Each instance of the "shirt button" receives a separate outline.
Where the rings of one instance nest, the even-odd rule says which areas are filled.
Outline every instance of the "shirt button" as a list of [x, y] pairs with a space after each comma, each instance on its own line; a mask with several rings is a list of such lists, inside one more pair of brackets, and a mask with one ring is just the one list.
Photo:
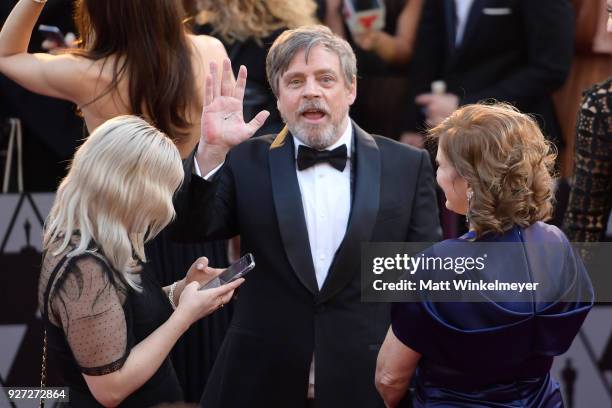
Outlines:
[[320, 260], [323, 261], [325, 260], [326, 256], [324, 254], [320, 254], [319, 257]]
[[322, 179], [326, 176], [323, 174], [319, 174], [318, 177], [320, 179]]

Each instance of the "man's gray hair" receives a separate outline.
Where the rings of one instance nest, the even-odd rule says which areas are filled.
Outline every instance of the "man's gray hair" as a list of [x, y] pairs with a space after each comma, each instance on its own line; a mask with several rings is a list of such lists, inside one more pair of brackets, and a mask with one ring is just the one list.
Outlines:
[[300, 27], [296, 29], [284, 31], [275, 41], [267, 54], [266, 63], [266, 69], [268, 80], [274, 94], [278, 97], [279, 82], [281, 77], [287, 70], [292, 60], [300, 51], [305, 50], [305, 57], [307, 62], [310, 51], [314, 47], [320, 45], [324, 47], [329, 51], [338, 55], [346, 86], [349, 87], [356, 75], [357, 71], [355, 54], [348, 42], [333, 33], [328, 27], [321, 25], [310, 25]]

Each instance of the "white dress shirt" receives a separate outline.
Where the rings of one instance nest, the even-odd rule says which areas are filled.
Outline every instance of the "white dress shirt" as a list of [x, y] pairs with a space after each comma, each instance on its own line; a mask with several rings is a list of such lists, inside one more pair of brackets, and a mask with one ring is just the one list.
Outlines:
[[[328, 163], [319, 163], [301, 171], [296, 168], [297, 177], [300, 190], [310, 246], [316, 278], [319, 289], [323, 286], [335, 254], [343, 239], [346, 231], [350, 212], [351, 190], [351, 168], [350, 161], [352, 141], [352, 127], [349, 123], [339, 140], [325, 150], [332, 150], [342, 145], [346, 145], [348, 158], [344, 170], [340, 172]], [[293, 135], [296, 160], [299, 146], [304, 144]]]
[[455, 0], [456, 10], [456, 16], [457, 20], [455, 36], [455, 46], [459, 46], [461, 44], [469, 16], [471, 8], [473, 4], [473, 0]]

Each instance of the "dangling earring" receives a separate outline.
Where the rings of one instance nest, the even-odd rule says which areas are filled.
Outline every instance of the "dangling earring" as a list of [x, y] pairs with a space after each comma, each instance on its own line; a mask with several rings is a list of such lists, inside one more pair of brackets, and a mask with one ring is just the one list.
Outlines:
[[467, 190], [467, 205], [466, 220], [466, 224], [469, 230], [470, 224], [470, 219], [471, 203], [473, 195], [473, 191], [469, 190], [468, 192]]

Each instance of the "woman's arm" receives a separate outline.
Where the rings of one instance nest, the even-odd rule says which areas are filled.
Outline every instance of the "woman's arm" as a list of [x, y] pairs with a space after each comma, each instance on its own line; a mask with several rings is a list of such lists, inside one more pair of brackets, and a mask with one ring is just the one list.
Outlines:
[[70, 55], [29, 54], [27, 51], [32, 32], [44, 5], [33, 0], [20, 0], [15, 6], [0, 31], [0, 72], [9, 78], [30, 91], [44, 95], [68, 100], [76, 102], [78, 86], [74, 86], [79, 82], [79, 68], [82, 63], [77, 57]]
[[34, 26], [40, 15], [45, 3], [40, 3], [33, 0], [21, 0], [15, 6], [6, 20], [0, 33], [0, 56], [4, 57], [21, 53], [26, 53]]
[[355, 37], [355, 42], [362, 48], [367, 51], [373, 51], [382, 59], [388, 63], [395, 64], [407, 64], [412, 56], [418, 23], [419, 23], [423, 0], [409, 0], [398, 17], [395, 35], [392, 36], [382, 31], [371, 31]]
[[325, 12], [324, 19], [323, 23], [327, 26], [337, 35], [345, 39], [347, 38], [347, 35], [344, 24], [344, 19], [342, 15], [342, 0], [325, 0]]
[[91, 392], [99, 403], [108, 407], [114, 407], [139, 388], [156, 372], [178, 339], [194, 322], [218, 309], [222, 305], [230, 301], [234, 291], [245, 279], [239, 279], [215, 289], [199, 291], [199, 283], [193, 282], [186, 286], [180, 297], [179, 305], [169, 319], [151, 334], [135, 346], [130, 352], [123, 366], [118, 370], [106, 375], [94, 376], [82, 374]]
[[384, 401], [387, 407], [396, 407], [405, 395], [409, 387], [414, 372], [420, 359], [421, 355], [405, 345], [396, 337], [391, 328], [389, 328], [388, 332], [377, 358], [377, 364], [375, 378], [376, 387]]
[[400, 64], [408, 63], [412, 56], [416, 39], [417, 30], [420, 20], [421, 13], [423, 5], [423, 0], [409, 0], [402, 11], [398, 19], [395, 38], [396, 44], [396, 54], [393, 62]]

